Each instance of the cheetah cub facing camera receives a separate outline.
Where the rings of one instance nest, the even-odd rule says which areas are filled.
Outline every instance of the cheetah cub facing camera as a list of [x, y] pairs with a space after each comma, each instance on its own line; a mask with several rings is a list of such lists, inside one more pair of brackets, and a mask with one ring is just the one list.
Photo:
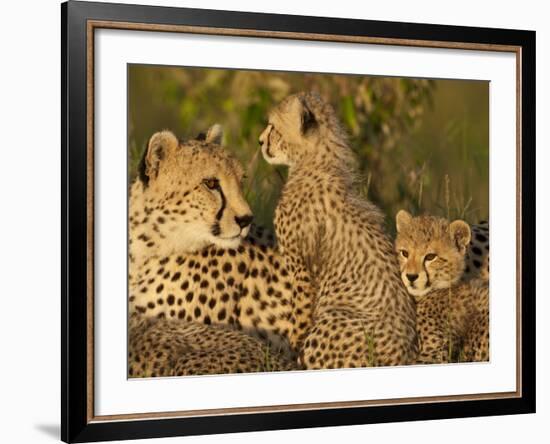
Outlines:
[[391, 241], [384, 231], [382, 214], [375, 205], [359, 196], [355, 187], [356, 159], [332, 107], [314, 93], [300, 93], [287, 98], [270, 113], [268, 125], [259, 138], [266, 162], [289, 166], [288, 177], [275, 212], [275, 227], [280, 248], [294, 279], [293, 309], [291, 341], [301, 350], [301, 362], [308, 368], [337, 368], [408, 364], [413, 363], [418, 355], [414, 303], [401, 282]]
[[396, 216], [397, 235], [394, 247], [400, 262], [401, 277], [409, 292], [417, 300], [417, 326], [420, 338], [419, 363], [442, 363], [462, 361], [487, 361], [489, 357], [489, 292], [488, 281], [482, 277], [466, 281], [462, 279], [465, 268], [465, 259], [471, 236], [470, 226], [466, 222], [458, 220], [449, 223], [446, 219], [430, 216], [414, 217], [402, 209]]

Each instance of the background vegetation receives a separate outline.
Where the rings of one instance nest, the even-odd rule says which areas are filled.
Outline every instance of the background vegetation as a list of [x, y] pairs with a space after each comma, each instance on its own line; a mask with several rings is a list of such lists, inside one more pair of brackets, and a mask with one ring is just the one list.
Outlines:
[[273, 213], [286, 171], [266, 164], [259, 151], [258, 137], [265, 126], [267, 114], [271, 107], [288, 95], [303, 90], [316, 90], [332, 103], [349, 133], [352, 146], [358, 155], [363, 175], [360, 191], [385, 210], [391, 228], [395, 214], [401, 207], [417, 213], [423, 212], [461, 218], [473, 223], [488, 218], [489, 140], [489, 89], [488, 82], [374, 77], [366, 76], [251, 71], [130, 65], [129, 70], [129, 113], [128, 117], [129, 169], [130, 180], [134, 176], [139, 159], [149, 137], [157, 130], [172, 129], [181, 139], [191, 138], [215, 123], [222, 123], [224, 130], [224, 145], [241, 160], [247, 171], [246, 196], [259, 223], [271, 227]]

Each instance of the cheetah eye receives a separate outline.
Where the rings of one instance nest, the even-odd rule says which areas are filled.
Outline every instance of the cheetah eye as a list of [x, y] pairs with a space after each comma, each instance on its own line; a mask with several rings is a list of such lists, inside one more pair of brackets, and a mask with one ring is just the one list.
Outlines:
[[409, 254], [408, 251], [404, 250], [401, 250], [400, 252], [403, 257], [408, 258]]
[[430, 253], [426, 255], [424, 259], [427, 261], [431, 261], [435, 259], [438, 256], [434, 253]]
[[210, 190], [217, 189], [219, 186], [219, 180], [216, 178], [207, 178], [203, 180], [203, 183], [208, 187], [206, 188], [212, 189]]

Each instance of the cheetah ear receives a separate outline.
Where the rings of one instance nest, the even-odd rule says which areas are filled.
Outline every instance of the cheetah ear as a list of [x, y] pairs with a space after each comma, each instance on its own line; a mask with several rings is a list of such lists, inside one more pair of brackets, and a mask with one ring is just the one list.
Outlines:
[[308, 106], [305, 100], [301, 97], [297, 96], [294, 99], [291, 105], [291, 111], [292, 115], [296, 118], [299, 124], [300, 133], [303, 135], [307, 133], [309, 130], [317, 125], [316, 119], [313, 113]]
[[470, 226], [465, 222], [461, 220], [455, 220], [449, 225], [449, 229], [450, 235], [459, 251], [461, 252], [465, 252], [471, 238], [471, 233]]
[[223, 132], [222, 127], [221, 125], [216, 123], [209, 128], [205, 136], [204, 140], [208, 143], [217, 144], [221, 144], [223, 136]]
[[405, 210], [400, 210], [396, 215], [396, 226], [397, 232], [402, 232], [405, 228], [407, 226], [411, 223], [412, 219], [412, 217], [410, 213], [409, 213]]
[[169, 131], [162, 131], [156, 133], [150, 138], [140, 165], [140, 178], [147, 187], [150, 179], [157, 177], [159, 172], [161, 162], [173, 151], [178, 147], [179, 143], [175, 135]]

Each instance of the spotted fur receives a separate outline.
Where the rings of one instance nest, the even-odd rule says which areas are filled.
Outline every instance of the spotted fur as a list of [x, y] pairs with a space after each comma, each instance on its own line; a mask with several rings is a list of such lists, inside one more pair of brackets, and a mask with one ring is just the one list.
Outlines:
[[133, 317], [130, 323], [130, 339], [129, 343], [128, 370], [129, 377], [154, 377], [215, 374], [289, 370], [296, 369], [296, 364], [288, 356], [270, 348], [268, 344], [242, 332], [236, 331], [224, 325], [206, 325], [195, 322], [182, 322], [178, 320], [138, 317]]
[[417, 326], [420, 338], [420, 349], [418, 363], [443, 363], [461, 361], [485, 361], [489, 359], [489, 288], [487, 280], [479, 277], [466, 281], [461, 279], [465, 268], [465, 258], [471, 236], [470, 227], [464, 221], [458, 220], [450, 223], [445, 219], [432, 216], [422, 216], [414, 217], [402, 209], [396, 216], [397, 235], [395, 243], [396, 254], [399, 258], [402, 279], [410, 294], [416, 298], [417, 306]]
[[463, 280], [465, 281], [476, 278], [480, 278], [485, 280], [489, 280], [489, 224], [486, 220], [471, 226], [471, 238], [466, 257], [466, 264], [463, 276]]
[[293, 332], [290, 340], [301, 350], [302, 363], [308, 368], [331, 368], [407, 364], [414, 362], [417, 352], [414, 303], [401, 282], [391, 242], [384, 231], [382, 214], [375, 205], [359, 196], [355, 181], [355, 156], [347, 142], [346, 136], [331, 106], [314, 93], [301, 93], [287, 98], [270, 113], [268, 125], [260, 137], [263, 156], [269, 163], [289, 166], [288, 177], [276, 209], [275, 224], [280, 249], [293, 273], [295, 288], [293, 300]]
[[[251, 214], [240, 189], [242, 171], [237, 161], [207, 135], [203, 139], [180, 142], [170, 133], [163, 132], [154, 136], [149, 144], [149, 151], [160, 148], [163, 153], [157, 167], [147, 167], [148, 180], [145, 184], [142, 177], [138, 177], [133, 185], [130, 203], [130, 237], [129, 310], [132, 316], [170, 320], [195, 324], [227, 326], [255, 336], [269, 345], [272, 351], [286, 353], [291, 360], [295, 355], [289, 344], [291, 285], [290, 276], [274, 245], [274, 237], [261, 228], [250, 225]], [[169, 336], [175, 331], [188, 332], [187, 327], [175, 327], [173, 323], [159, 323], [152, 327], [155, 334], [169, 324], [164, 340], [171, 345], [174, 340]], [[215, 343], [220, 332], [203, 328], [205, 340]], [[163, 358], [162, 362], [174, 362], [175, 357]], [[187, 343], [192, 341], [184, 337], [177, 340]], [[217, 371], [222, 372], [229, 368], [222, 365]], [[165, 372], [172, 373], [176, 370], [166, 368]]]

